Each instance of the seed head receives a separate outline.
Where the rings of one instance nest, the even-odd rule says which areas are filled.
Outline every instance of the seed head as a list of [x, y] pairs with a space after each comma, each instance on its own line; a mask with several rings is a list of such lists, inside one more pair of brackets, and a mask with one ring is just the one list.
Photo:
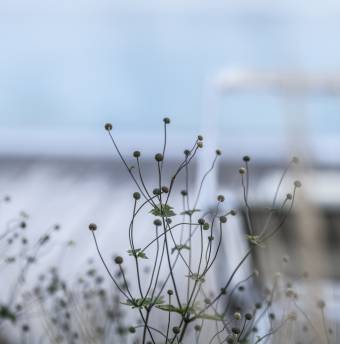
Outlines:
[[252, 319], [252, 314], [248, 313], [245, 314], [245, 319], [249, 321]]
[[242, 176], [243, 175], [246, 173], [246, 169], [244, 167], [240, 167], [242, 168], [239, 168], [239, 172]]
[[90, 223], [89, 225], [89, 229], [90, 231], [94, 231], [97, 230], [97, 225], [94, 223]]
[[187, 158], [190, 154], [190, 150], [186, 149], [185, 151], [184, 149], [184, 154]]
[[194, 330], [198, 332], [201, 331], [201, 326], [199, 325], [195, 325], [194, 328]]
[[164, 119], [163, 117], [163, 122], [166, 124], [170, 124], [170, 118], [166, 117]]
[[172, 219], [170, 218], [166, 218], [166, 222], [167, 224], [171, 224], [172, 223]]
[[197, 141], [197, 147], [199, 148], [203, 148], [203, 142], [199, 141], [198, 143]]
[[123, 258], [120, 256], [116, 256], [114, 260], [115, 263], [119, 265], [121, 265], [123, 262]]
[[219, 202], [224, 202], [225, 198], [223, 195], [219, 195], [218, 194], [217, 199]]
[[158, 227], [159, 225], [160, 227], [162, 223], [160, 219], [155, 219], [153, 223], [154, 223], [154, 225]]
[[240, 333], [240, 329], [236, 327], [233, 327], [232, 330], [233, 333], [237, 335]]
[[231, 215], [234, 216], [238, 213], [237, 212], [235, 209], [231, 209], [230, 212]]
[[216, 149], [215, 153], [216, 151], [216, 155], [220, 156], [222, 153], [220, 149]]
[[182, 190], [181, 193], [182, 196], [187, 196], [188, 194], [186, 190]]
[[300, 188], [302, 185], [302, 184], [299, 180], [295, 180], [297, 181], [294, 181], [294, 185], [296, 188]]
[[203, 141], [203, 136], [202, 135], [198, 135], [197, 139], [200, 141]]
[[198, 220], [198, 224], [203, 225], [205, 224], [205, 220], [203, 218], [199, 218]]
[[162, 190], [163, 193], [168, 193], [169, 192], [169, 188], [166, 186], [162, 186], [161, 190]]
[[136, 331], [135, 327], [131, 326], [128, 328], [128, 331], [131, 333], [135, 333]]
[[174, 334], [179, 334], [180, 332], [180, 328], [176, 326], [174, 328], [173, 326], [173, 330], [172, 328]]
[[210, 227], [209, 222], [208, 224], [207, 222], [203, 224], [203, 230], [208, 230]]
[[135, 192], [133, 193], [133, 197], [135, 200], [139, 200], [141, 196], [139, 192]]
[[292, 200], [293, 199], [293, 195], [291, 193], [287, 193], [286, 197], [288, 201], [289, 200]]
[[163, 160], [163, 155], [161, 153], [157, 153], [155, 156], [155, 160], [158, 162], [164, 161]]
[[159, 188], [155, 188], [154, 190], [153, 188], [153, 194], [156, 195], [160, 195], [161, 194], [161, 190]]
[[234, 319], [239, 320], [241, 320], [242, 317], [240, 312], [235, 312], [233, 316], [234, 316]]
[[167, 289], [167, 293], [169, 296], [173, 295], [173, 290], [169, 289], [168, 291]]
[[133, 155], [135, 158], [139, 158], [141, 155], [140, 151], [135, 151], [134, 150]]
[[247, 155], [246, 154], [243, 158], [244, 163], [245, 162], [249, 162], [250, 161], [250, 157]]
[[225, 216], [220, 216], [220, 218], [219, 218], [221, 223], [226, 223], [227, 221], [227, 217]]
[[111, 123], [106, 123], [104, 127], [106, 129], [104, 130], [111, 131], [112, 129], [113, 128]]

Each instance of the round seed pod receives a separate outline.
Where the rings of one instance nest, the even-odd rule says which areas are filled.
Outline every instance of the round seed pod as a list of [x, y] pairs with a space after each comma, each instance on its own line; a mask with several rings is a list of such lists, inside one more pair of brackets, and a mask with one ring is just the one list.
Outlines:
[[128, 328], [128, 331], [131, 333], [135, 333], [136, 331], [135, 327], [131, 326]]
[[205, 220], [203, 218], [199, 218], [198, 220], [198, 224], [200, 225], [204, 225], [205, 224]]
[[116, 256], [114, 260], [115, 263], [119, 265], [121, 265], [123, 262], [123, 258], [120, 256]]
[[251, 318], [253, 317], [251, 313], [246, 313], [245, 315], [245, 319], [249, 321], [253, 319]]
[[133, 155], [135, 158], [139, 158], [141, 156], [141, 152], [139, 151], [135, 151], [134, 150]]
[[227, 217], [225, 216], [220, 216], [219, 219], [221, 223], [226, 223], [227, 221]]
[[163, 122], [166, 124], [170, 124], [170, 118], [166, 117], [164, 119], [163, 117]]
[[176, 326], [174, 328], [173, 326], [173, 330], [172, 328], [174, 334], [179, 334], [180, 332], [180, 328]]
[[233, 327], [232, 330], [233, 333], [237, 335], [240, 334], [240, 329], [236, 327]]
[[233, 316], [235, 318], [233, 319], [240, 320], [241, 320], [242, 316], [240, 312], [235, 312]]
[[302, 185], [301, 181], [297, 180], [295, 182], [294, 180], [294, 185], [296, 188], [300, 188]]
[[224, 202], [225, 198], [223, 195], [219, 195], [218, 194], [217, 199], [219, 202]]
[[162, 224], [161, 220], [159, 219], [155, 219], [153, 223], [154, 223], [155, 226], [161, 226]]
[[164, 158], [162, 154], [161, 153], [157, 153], [155, 156], [155, 160], [158, 162], [159, 162], [163, 161], [163, 157]]
[[168, 193], [169, 192], [169, 188], [166, 186], [162, 186], [161, 190], [162, 190], [163, 193]]
[[106, 123], [104, 126], [105, 130], [109, 131], [113, 130], [111, 129], [113, 128], [111, 123]]
[[216, 151], [216, 155], [220, 156], [222, 153], [223, 152], [219, 149], [216, 149], [215, 153]]
[[97, 230], [97, 225], [94, 223], [90, 223], [89, 226], [88, 225], [90, 231], [94, 231]]
[[240, 167], [242, 168], [239, 168], [239, 171], [240, 175], [244, 175], [246, 173], [246, 169], [244, 167]]
[[140, 193], [139, 192], [135, 192], [133, 193], [133, 197], [135, 200], [139, 200], [141, 197]]
[[247, 155], [246, 154], [243, 158], [244, 163], [245, 162], [249, 162], [250, 161], [250, 157]]

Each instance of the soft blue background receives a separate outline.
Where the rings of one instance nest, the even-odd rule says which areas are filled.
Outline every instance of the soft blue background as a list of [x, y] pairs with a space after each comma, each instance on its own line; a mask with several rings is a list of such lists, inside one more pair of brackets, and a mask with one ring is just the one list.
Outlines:
[[[152, 130], [159, 127], [159, 119], [169, 114], [182, 132], [199, 130], [204, 113], [207, 82], [223, 68], [245, 68], [259, 70], [287, 70], [323, 73], [340, 73], [340, 1], [334, 1], [224, 1], [133, 1], [92, 0], [55, 1], [47, 0], [0, 0], [0, 125], [3, 130], [17, 128], [28, 130], [40, 128], [90, 130], [110, 119], [121, 130]], [[236, 95], [221, 103], [219, 111], [221, 128], [234, 135], [248, 135], [253, 132], [262, 135], [280, 134], [283, 129], [285, 118], [275, 97], [260, 95]], [[324, 97], [309, 102], [307, 118], [313, 133], [337, 136], [340, 129], [340, 105], [336, 98]]]

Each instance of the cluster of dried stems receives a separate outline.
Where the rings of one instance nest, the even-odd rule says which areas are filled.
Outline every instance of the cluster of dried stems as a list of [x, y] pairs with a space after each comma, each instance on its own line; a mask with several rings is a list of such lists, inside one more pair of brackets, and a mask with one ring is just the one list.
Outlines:
[[[149, 188], [143, 175], [141, 151], [133, 151], [134, 166], [130, 166], [128, 161], [121, 152], [112, 134], [112, 126], [109, 122], [105, 126], [114, 147], [133, 182], [137, 190], [133, 195], [133, 209], [127, 232], [130, 246], [127, 251], [135, 266], [136, 284], [129, 284], [123, 257], [118, 255], [114, 260], [118, 267], [119, 278], [114, 276], [99, 247], [96, 236], [97, 225], [92, 222], [89, 226], [100, 258], [110, 278], [125, 299], [124, 304], [136, 310], [139, 317], [139, 323], [129, 329], [134, 335], [135, 343], [207, 343], [254, 343], [267, 342], [288, 323], [296, 320], [296, 312], [288, 312], [278, 320], [273, 313], [275, 299], [279, 284], [276, 277], [272, 288], [266, 289], [263, 294], [259, 290], [252, 303], [231, 309], [236, 291], [244, 291], [244, 284], [259, 276], [257, 271], [252, 272], [245, 280], [235, 281], [237, 273], [254, 250], [260, 248], [271, 238], [279, 232], [292, 210], [297, 189], [301, 187], [301, 182], [297, 180], [293, 183], [291, 191], [280, 202], [278, 199], [283, 180], [291, 166], [298, 163], [298, 158], [294, 157], [283, 172], [276, 188], [271, 207], [264, 225], [260, 228], [255, 228], [248, 198], [249, 188], [249, 156], [243, 156], [244, 167], [239, 168], [243, 195], [247, 232], [245, 237], [249, 248], [230, 275], [225, 277], [225, 283], [215, 292], [208, 290], [206, 283], [218, 258], [229, 216], [236, 216], [236, 210], [224, 208], [224, 195], [218, 195], [213, 208], [204, 212], [197, 208], [205, 181], [211, 171], [215, 168], [217, 160], [222, 153], [217, 149], [210, 168], [203, 176], [196, 191], [189, 187], [189, 168], [203, 146], [203, 137], [199, 134], [191, 149], [184, 150], [184, 158], [167, 179], [165, 169], [167, 145], [167, 129], [170, 122], [170, 118], [164, 118], [164, 143], [161, 152], [155, 155], [156, 183], [154, 188]], [[141, 231], [137, 223], [140, 216], [149, 216], [154, 228], [152, 238], [145, 243], [136, 242], [135, 231]], [[211, 328], [214, 323], [215, 332], [208, 341], [203, 334], [205, 328]], [[172, 205], [177, 197], [181, 198], [182, 207], [178, 215]], [[296, 303], [297, 293], [290, 291], [285, 294]], [[266, 315], [270, 318], [269, 326], [259, 326]], [[278, 223], [274, 225], [272, 219], [274, 214], [282, 217]], [[311, 337], [311, 341], [324, 336], [314, 333]], [[145, 269], [146, 262], [151, 264], [151, 269]], [[300, 308], [301, 313], [309, 320], [304, 311]], [[164, 319], [164, 324], [159, 324], [159, 319]], [[178, 266], [184, 266], [185, 274]], [[256, 283], [260, 290], [262, 283]], [[329, 341], [327, 329], [326, 336]]]

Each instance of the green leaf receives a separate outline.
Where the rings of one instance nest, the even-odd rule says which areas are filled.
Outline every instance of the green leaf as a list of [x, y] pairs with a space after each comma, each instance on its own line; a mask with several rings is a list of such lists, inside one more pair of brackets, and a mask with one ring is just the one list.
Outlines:
[[186, 245], [182, 244], [178, 245], [177, 245], [171, 249], [171, 253], [173, 254], [176, 250], [179, 251], [184, 250], [182, 249], [190, 250], [190, 247]]
[[150, 212], [152, 215], [162, 217], [171, 217], [176, 215], [176, 214], [172, 209], [174, 208], [167, 204], [158, 204], [160, 205], [156, 205]]
[[13, 322], [17, 321], [16, 320], [16, 316], [7, 306], [1, 305], [0, 306], [0, 319], [4, 319], [11, 320]]
[[202, 210], [198, 209], [193, 209], [191, 210], [187, 210], [180, 213], [182, 215], [187, 215], [191, 216], [192, 215], [196, 212], [200, 212]]
[[163, 304], [164, 303], [163, 296], [161, 296], [155, 299], [149, 298], [139, 298], [127, 299], [126, 302], [122, 302], [122, 304], [127, 305], [133, 308], [137, 308], [139, 309], [146, 308], [151, 305], [159, 306]]
[[204, 313], [197, 316], [197, 318], [207, 320], [212, 320], [219, 321], [223, 320], [223, 317], [219, 315], [207, 314]]
[[139, 248], [137, 249], [132, 250], [134, 249], [132, 249], [127, 251], [127, 253], [131, 256], [135, 256], [133, 257], [144, 259], [148, 259], [148, 258], [144, 252]]
[[246, 235], [246, 237], [249, 241], [252, 244], [260, 247], [264, 247], [264, 246], [260, 241], [260, 237], [257, 235]]

